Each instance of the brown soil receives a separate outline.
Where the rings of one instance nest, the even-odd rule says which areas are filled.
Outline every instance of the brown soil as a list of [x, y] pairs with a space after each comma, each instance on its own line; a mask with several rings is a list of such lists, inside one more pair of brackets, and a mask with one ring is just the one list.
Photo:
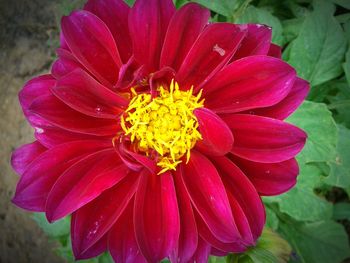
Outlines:
[[56, 244], [48, 239], [42, 231], [31, 218], [31, 214], [16, 207], [10, 201], [14, 193], [18, 177], [12, 170], [9, 163], [11, 152], [17, 147], [33, 140], [33, 131], [24, 118], [18, 102], [17, 94], [25, 82], [33, 76], [47, 72], [52, 61], [52, 47], [48, 43], [56, 27], [56, 22], [53, 13], [55, 6], [55, 1], [41, 0], [33, 0], [29, 1], [23, 0], [0, 0], [0, 117], [0, 232], [0, 263], [21, 263], [32, 262], [39, 263], [44, 262], [56, 263], [65, 261], [53, 253]]

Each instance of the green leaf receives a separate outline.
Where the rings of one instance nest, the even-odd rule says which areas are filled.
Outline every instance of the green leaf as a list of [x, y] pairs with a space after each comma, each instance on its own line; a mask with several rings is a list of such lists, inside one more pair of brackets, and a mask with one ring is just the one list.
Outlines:
[[289, 42], [296, 38], [298, 36], [304, 21], [304, 18], [295, 18], [291, 19], [285, 20], [282, 22], [283, 28], [283, 35], [285, 39], [286, 42]]
[[321, 172], [316, 166], [299, 162], [300, 168], [300, 173], [298, 177], [298, 181], [295, 187], [286, 193], [278, 196], [266, 198], [264, 199], [269, 199], [279, 204], [280, 211], [287, 214], [297, 220], [302, 221], [313, 221], [327, 219], [331, 219], [333, 210], [332, 204], [328, 202], [323, 198], [316, 195], [313, 190], [320, 182], [322, 178], [321, 176]]
[[332, 0], [333, 2], [334, 3], [345, 8], [350, 10], [350, 1], [348, 0]]
[[224, 257], [218, 257], [210, 256], [208, 262], [209, 263], [226, 263], [226, 258]]
[[346, 219], [350, 221], [350, 203], [335, 203], [333, 209], [333, 219], [338, 220], [342, 220]]
[[[276, 257], [269, 251], [265, 249], [257, 247], [257, 248], [252, 249], [247, 251], [247, 256], [249, 256], [253, 263], [276, 263], [277, 261]], [[243, 262], [245, 261], [241, 261], [239, 262]]]
[[338, 123], [342, 124], [348, 128], [350, 128], [350, 116], [349, 112], [350, 108], [350, 87], [348, 83], [347, 83], [345, 79], [339, 79], [341, 80], [334, 81], [333, 84], [335, 91], [331, 92], [335, 95], [331, 96], [330, 97], [329, 95], [328, 100], [332, 103], [328, 105], [328, 108], [334, 110], [335, 114], [334, 113], [334, 118]]
[[329, 162], [330, 168], [330, 172], [329, 176], [325, 180], [325, 182], [330, 185], [340, 187], [347, 188], [345, 187], [350, 187], [350, 130], [341, 125], [338, 125], [338, 134], [337, 153], [334, 159]]
[[266, 216], [266, 222], [265, 226], [274, 230], [277, 230], [279, 222], [278, 218], [274, 211], [267, 206], [265, 206]]
[[219, 14], [223, 15], [227, 17], [233, 17], [235, 11], [242, 5], [246, 2], [250, 1], [248, 0], [238, 0], [234, 1], [230, 0], [222, 0], [218, 1], [208, 0], [193, 0], [193, 2], [196, 2]]
[[306, 144], [303, 150], [299, 155], [300, 159], [304, 162], [321, 162], [330, 161], [334, 159], [336, 151], [335, 151], [337, 140], [337, 128], [330, 112], [325, 104], [305, 101], [297, 111], [292, 116], [287, 119], [287, 121], [301, 128], [307, 133], [308, 137]]
[[39, 226], [50, 238], [54, 238], [56, 239], [62, 236], [64, 236], [69, 235], [70, 231], [70, 218], [66, 217], [62, 219], [51, 224], [49, 223], [48, 222], [44, 213], [36, 213], [32, 215], [33, 218]]
[[133, 6], [133, 3], [134, 5], [135, 0], [124, 0], [129, 6]]
[[346, 13], [344, 14], [338, 15], [335, 17], [339, 23], [345, 23], [349, 21], [350, 21], [350, 13]]
[[289, 257], [291, 253], [291, 248], [287, 241], [285, 240], [279, 235], [273, 231], [265, 227], [262, 234], [258, 240], [257, 245], [254, 247], [249, 248], [246, 252], [238, 254], [232, 254], [227, 257], [227, 262], [238, 263], [274, 263], [278, 262], [280, 263], [284, 263], [288, 262]]
[[318, 85], [337, 77], [342, 73], [341, 62], [342, 62], [346, 47], [346, 41], [341, 27], [337, 20], [333, 17], [334, 7], [331, 3], [324, 1], [316, 1], [314, 6], [315, 10], [309, 15], [307, 15], [300, 31], [299, 35], [292, 43], [292, 47], [290, 51], [288, 62], [297, 69], [298, 75], [307, 80], [314, 86]]
[[242, 16], [241, 16], [234, 22], [243, 24], [248, 23], [255, 23], [264, 24], [269, 26], [272, 27], [272, 42], [273, 42], [279, 45], [283, 45], [284, 43], [284, 38], [282, 34], [283, 30], [282, 25], [279, 19], [271, 14], [271, 13], [261, 8], [257, 8], [253, 6], [249, 6], [245, 11]]
[[344, 70], [348, 85], [350, 85], [350, 47], [346, 53], [345, 57], [345, 61], [342, 65]]
[[309, 263], [313, 262], [322, 263], [339, 263], [350, 255], [350, 250], [347, 235], [342, 225], [338, 224], [333, 221], [323, 221], [306, 224], [291, 221], [280, 225], [280, 230], [295, 250], [296, 254], [295, 259], [291, 262], [296, 262]]
[[309, 9], [298, 4], [294, 1], [292, 0], [289, 0], [285, 1], [286, 5], [291, 11], [294, 16], [300, 18], [298, 17], [303, 17], [309, 14], [310, 13]]

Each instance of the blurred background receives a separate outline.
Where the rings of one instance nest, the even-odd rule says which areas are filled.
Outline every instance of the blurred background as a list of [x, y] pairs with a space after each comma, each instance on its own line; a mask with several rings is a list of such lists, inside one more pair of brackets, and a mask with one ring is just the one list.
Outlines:
[[11, 152], [20, 145], [33, 141], [32, 129], [25, 120], [19, 105], [17, 95], [23, 84], [33, 76], [48, 72], [55, 55], [55, 49], [59, 43], [59, 32], [58, 28], [60, 17], [76, 7], [81, 6], [84, 1], [52, 0], [0, 0], [0, 131], [0, 251], [0, 263], [45, 262], [56, 263], [65, 261], [53, 252], [57, 246], [56, 242], [49, 240], [29, 214], [13, 205], [10, 201], [13, 195], [18, 177], [12, 170], [9, 164]]

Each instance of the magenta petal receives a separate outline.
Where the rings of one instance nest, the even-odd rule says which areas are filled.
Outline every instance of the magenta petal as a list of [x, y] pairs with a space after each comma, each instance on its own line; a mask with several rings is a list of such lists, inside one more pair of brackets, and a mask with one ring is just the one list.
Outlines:
[[141, 64], [146, 65], [147, 70], [152, 71], [156, 70], [159, 66], [160, 53], [168, 26], [169, 22], [175, 11], [175, 7], [172, 0], [137, 0], [131, 10], [129, 16], [129, 29], [132, 40], [135, 59]]
[[267, 55], [270, 56], [281, 59], [282, 55], [282, 48], [279, 46], [275, 44], [271, 43], [269, 50]]
[[25, 209], [35, 211], [44, 211], [47, 197], [52, 187], [60, 175], [68, 168], [85, 155], [90, 153], [107, 147], [107, 145], [102, 143], [99, 141], [77, 141], [72, 143], [63, 144], [48, 150], [43, 153], [34, 161], [30, 164], [18, 182], [15, 195], [12, 201], [17, 205]]
[[232, 113], [257, 108], [271, 106], [279, 102], [287, 96], [295, 80], [296, 74], [294, 69], [282, 60], [266, 56], [251, 56], [234, 62], [215, 75], [203, 88], [203, 93], [206, 99], [205, 102], [206, 107], [218, 113]]
[[136, 263], [145, 263], [147, 262], [141, 253], [139, 249], [138, 245], [136, 241], [135, 234], [133, 218], [133, 204], [131, 201], [129, 205], [125, 210], [123, 214], [117, 221], [109, 232], [108, 241], [109, 250], [115, 262]]
[[60, 31], [60, 35], [59, 38], [60, 42], [60, 46], [59, 49], [63, 49], [69, 51], [69, 48], [67, 44], [64, 36], [62, 31]]
[[269, 196], [284, 193], [296, 184], [297, 175], [299, 174], [299, 170], [297, 161], [294, 158], [289, 160], [277, 163], [259, 163], [246, 160], [238, 158], [235, 158], [234, 161], [247, 176], [254, 185], [256, 189], [261, 195], [265, 195]]
[[50, 75], [42, 75], [38, 77], [36, 77], [27, 82], [20, 92], [19, 93], [19, 100], [23, 110], [25, 114], [26, 114], [29, 107], [35, 99], [42, 96], [46, 96], [50, 94], [52, 94], [51, 93], [50, 89], [56, 84], [56, 80]]
[[207, 26], [193, 45], [176, 75], [176, 80], [183, 89], [189, 88], [193, 85], [194, 87], [199, 89], [201, 83], [205, 83], [212, 75], [223, 67], [230, 59], [239, 46], [246, 33], [245, 27], [227, 23], [215, 23]]
[[255, 24], [248, 24], [248, 33], [242, 42], [242, 44], [234, 56], [234, 60], [249, 56], [260, 55], [267, 55], [269, 50], [272, 37], [272, 28], [265, 25]]
[[208, 261], [211, 248], [209, 244], [201, 238], [199, 238], [198, 245], [196, 251], [191, 260], [189, 260], [189, 262], [198, 263], [207, 263]]
[[292, 158], [300, 152], [304, 146], [307, 137], [306, 133], [297, 127], [288, 123], [278, 120], [259, 116], [244, 114], [234, 114], [223, 117], [224, 120], [232, 130], [235, 140], [235, 142], [231, 152], [239, 157], [256, 162], [271, 163], [281, 162]]
[[242, 244], [236, 244], [237, 248], [237, 252], [238, 251], [243, 248], [244, 249], [248, 246], [254, 246], [256, 241], [254, 236], [253, 235], [250, 224], [246, 215], [240, 204], [230, 191], [227, 192], [232, 211], [238, 229], [241, 234], [243, 239]]
[[57, 52], [59, 58], [56, 60], [52, 66], [51, 71], [52, 75], [57, 79], [58, 79], [64, 76], [78, 68], [84, 68], [75, 58], [71, 52], [65, 49], [59, 48], [56, 50], [56, 54]]
[[215, 155], [224, 155], [229, 152], [232, 148], [234, 139], [232, 133], [230, 129], [224, 121], [217, 115], [210, 110], [205, 108], [197, 108], [194, 112], [198, 120], [199, 126], [199, 130], [202, 136], [202, 140], [197, 141], [196, 148], [197, 148], [206, 154]]
[[[81, 260], [85, 259], [94, 258], [98, 256], [107, 250], [107, 244], [108, 246], [107, 239], [107, 235], [106, 235], [103, 237], [97, 242], [83, 253], [75, 256], [75, 260]], [[72, 217], [72, 225], [74, 224], [73, 219]]]
[[91, 202], [79, 209], [73, 214], [72, 219], [75, 223], [71, 227], [73, 252], [76, 257], [81, 254], [82, 254], [99, 241], [112, 227], [125, 210], [136, 190], [139, 176], [136, 174], [129, 173], [123, 180], [111, 188], [103, 192], [101, 195]]
[[72, 108], [86, 115], [99, 118], [106, 118], [115, 119], [121, 112], [121, 107], [125, 107], [128, 105], [128, 101], [114, 92], [99, 83], [84, 71], [80, 69], [76, 69], [75, 71], [59, 79], [56, 85], [52, 89], [55, 96]]
[[41, 127], [36, 127], [35, 134], [35, 138], [43, 145], [48, 148], [51, 148], [61, 144], [74, 141], [85, 140], [101, 140], [102, 143], [106, 143], [111, 145], [111, 138], [109, 137], [96, 136], [78, 133], [72, 132], [53, 126], [39, 126]]
[[84, 9], [93, 13], [99, 17], [107, 26], [111, 32], [117, 45], [119, 53], [124, 63], [128, 60], [131, 55], [132, 50], [131, 39], [129, 33], [128, 22], [129, 6], [122, 0], [89, 0], [85, 6]]
[[114, 142], [114, 146], [121, 159], [128, 168], [134, 171], [139, 171], [143, 169], [144, 168], [148, 169], [151, 174], [156, 173], [157, 168], [156, 161], [142, 154], [136, 152], [132, 149], [132, 145], [128, 144], [124, 138], [120, 138], [122, 139], [118, 142]]
[[120, 128], [116, 118], [115, 120], [107, 119], [103, 119], [91, 117], [84, 115], [72, 109], [63, 103], [54, 96], [52, 94], [47, 96], [40, 97], [33, 102], [30, 107], [29, 111], [40, 116], [40, 117], [44, 119], [51, 124], [70, 131], [75, 132], [92, 135], [103, 136], [111, 135], [115, 135]]
[[160, 176], [156, 174], [151, 174], [147, 171], [145, 169], [141, 176], [137, 192], [135, 198], [134, 215], [135, 229], [137, 242], [142, 253], [148, 262], [158, 262], [169, 256], [172, 251], [177, 247], [180, 229], [179, 214], [174, 184], [172, 176], [170, 172], [164, 173]]
[[238, 240], [235, 242], [225, 243], [216, 238], [209, 229], [208, 227], [198, 213], [196, 213], [196, 221], [200, 237], [207, 242], [213, 247], [225, 253], [226, 253], [230, 252], [239, 253], [243, 252], [246, 248], [247, 247], [243, 245], [242, 240]]
[[231, 161], [226, 157], [214, 157], [215, 164], [219, 171], [227, 191], [237, 200], [245, 214], [247, 219], [248, 219], [254, 240], [256, 240], [260, 236], [265, 223], [265, 212], [264, 207], [261, 200], [252, 183], [248, 179], [244, 173]]
[[107, 189], [112, 187], [124, 178], [128, 172], [128, 168], [123, 164], [121, 162], [116, 152], [112, 149], [107, 149], [90, 155], [76, 163], [67, 170], [59, 177], [49, 194], [46, 205], [46, 216], [50, 222], [57, 220], [73, 212], [94, 199]]
[[302, 79], [297, 78], [292, 87], [290, 92], [288, 94], [283, 100], [276, 104], [270, 107], [257, 109], [253, 114], [274, 118], [282, 120], [286, 118], [296, 110], [306, 97], [309, 91], [310, 87], [308, 82]]
[[192, 151], [188, 164], [181, 164], [183, 171], [183, 175], [182, 177], [193, 205], [209, 228], [216, 237], [224, 242], [233, 242], [240, 238], [240, 235], [236, 227], [224, 186], [216, 169], [212, 163], [204, 156], [198, 152]]
[[174, 181], [177, 194], [177, 198], [179, 207], [180, 219], [180, 232], [179, 241], [177, 249], [173, 251], [170, 256], [171, 262], [185, 263], [189, 262], [189, 261], [196, 251], [198, 244], [198, 233], [195, 220], [194, 214], [192, 209], [191, 202], [186, 189], [184, 183], [182, 179], [182, 170], [180, 167], [173, 175]]
[[85, 67], [100, 81], [104, 84], [110, 87], [117, 82], [119, 69], [122, 64], [122, 62], [119, 56], [118, 50], [112, 35], [104, 22], [89, 11], [75, 11], [70, 15], [62, 18], [62, 30], [67, 43], [73, 54], [81, 64]]
[[37, 141], [27, 144], [23, 145], [15, 150], [12, 154], [11, 157], [11, 164], [13, 169], [19, 174], [23, 174], [27, 167], [42, 153], [47, 149], [42, 145], [42, 144]]
[[195, 41], [207, 23], [210, 16], [210, 11], [206, 9], [195, 3], [188, 3], [178, 10], [172, 18], [169, 25], [164, 42], [164, 44], [161, 55], [160, 63], [160, 67], [169, 66], [175, 70], [178, 70], [182, 63], [185, 57]]

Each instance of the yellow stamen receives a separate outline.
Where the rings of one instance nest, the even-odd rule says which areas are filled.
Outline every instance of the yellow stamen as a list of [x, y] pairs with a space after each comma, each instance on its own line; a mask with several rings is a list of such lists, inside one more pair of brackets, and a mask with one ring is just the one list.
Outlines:
[[156, 151], [159, 155], [157, 164], [161, 169], [160, 174], [168, 170], [176, 170], [176, 166], [183, 161], [179, 160], [186, 155], [186, 164], [190, 157], [190, 151], [194, 146], [197, 140], [202, 139], [201, 135], [198, 130], [198, 121], [193, 112], [196, 108], [203, 107], [204, 100], [200, 101], [201, 95], [200, 91], [195, 97], [193, 94], [193, 87], [187, 91], [181, 91], [178, 84], [172, 80], [168, 91], [162, 86], [159, 87], [158, 92], [159, 96], [152, 99], [151, 94], [137, 94], [133, 88], [132, 91], [133, 97], [125, 113], [121, 118], [121, 126], [126, 135], [130, 136], [132, 142], [136, 144], [138, 150], [146, 153], [147, 157], [152, 151]]

